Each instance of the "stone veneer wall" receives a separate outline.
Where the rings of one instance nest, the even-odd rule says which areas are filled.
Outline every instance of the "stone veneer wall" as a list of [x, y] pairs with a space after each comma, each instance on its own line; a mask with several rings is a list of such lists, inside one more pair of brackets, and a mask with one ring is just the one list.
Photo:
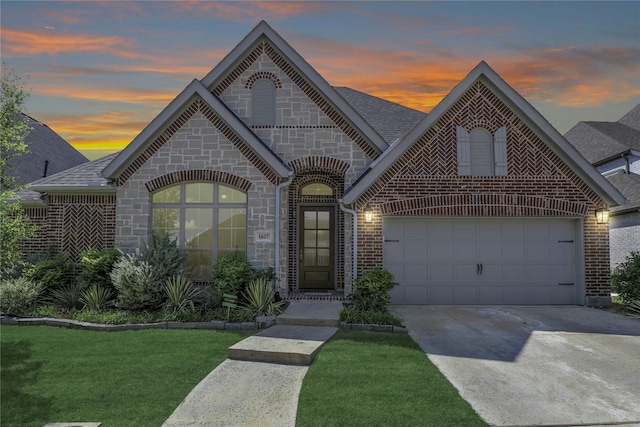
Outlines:
[[[151, 204], [150, 191], [175, 182], [175, 176], [183, 174], [186, 181], [192, 181], [197, 174], [197, 180], [206, 180], [226, 183], [242, 190], [246, 190], [245, 182], [251, 182], [247, 191], [247, 259], [258, 268], [273, 267], [275, 256], [274, 242], [255, 243], [255, 232], [259, 230], [275, 230], [275, 185], [270, 174], [268, 179], [259, 168], [265, 164], [249, 154], [249, 160], [242, 152], [244, 146], [239, 147], [227, 138], [207, 115], [202, 111], [203, 105], [194, 102], [196, 111], [165, 141], [148, 154], [145, 162], [130, 175], [126, 182], [121, 182], [117, 189], [118, 198], [116, 246], [129, 252], [140, 246], [149, 237], [151, 220]], [[165, 175], [174, 177], [165, 179]]]
[[[584, 218], [585, 283], [587, 300], [610, 297], [607, 225], [596, 224], [594, 210], [605, 205], [603, 201], [481, 81], [478, 81], [421, 137], [405, 153], [377, 182], [358, 199], [355, 205], [358, 212], [367, 206], [374, 209], [376, 219], [370, 224], [363, 223], [363, 214], [359, 214], [359, 251], [358, 266], [360, 270], [382, 265], [382, 216], [408, 216], [513, 217], [551, 217]], [[506, 124], [507, 130], [508, 176], [488, 177], [457, 176], [456, 125], [471, 129], [480, 126], [492, 132]]]
[[617, 265], [625, 261], [631, 251], [640, 252], [640, 212], [635, 211], [630, 213], [613, 216], [610, 217], [610, 245], [611, 267], [613, 268]]

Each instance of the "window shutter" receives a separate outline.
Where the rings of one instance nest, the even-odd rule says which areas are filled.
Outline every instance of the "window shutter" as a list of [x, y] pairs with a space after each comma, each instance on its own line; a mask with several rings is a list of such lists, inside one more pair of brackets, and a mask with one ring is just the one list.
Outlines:
[[465, 128], [460, 126], [456, 126], [457, 148], [457, 153], [458, 175], [462, 176], [471, 174], [470, 152], [469, 133]]
[[507, 142], [506, 127], [504, 126], [496, 130], [494, 137], [494, 150], [495, 172], [496, 176], [507, 176]]
[[252, 91], [252, 112], [253, 114], [252, 121], [254, 125], [275, 125], [275, 86], [270, 80], [262, 79], [255, 82]]

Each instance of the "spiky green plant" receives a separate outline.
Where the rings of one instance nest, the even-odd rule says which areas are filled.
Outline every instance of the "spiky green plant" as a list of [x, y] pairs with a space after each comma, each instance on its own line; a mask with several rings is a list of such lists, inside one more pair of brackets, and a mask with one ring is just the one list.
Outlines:
[[110, 306], [114, 295], [110, 289], [100, 285], [94, 285], [80, 293], [80, 302], [84, 304], [89, 310], [100, 311], [105, 309]]
[[165, 315], [186, 314], [191, 314], [197, 312], [194, 303], [194, 299], [198, 296], [200, 292], [192, 283], [189, 279], [183, 276], [172, 276], [165, 281], [163, 288], [167, 298], [164, 308]]
[[244, 301], [241, 306], [245, 310], [249, 312], [254, 316], [276, 316], [280, 314], [285, 303], [284, 301], [275, 301], [275, 291], [272, 283], [262, 276], [250, 282], [243, 294]]

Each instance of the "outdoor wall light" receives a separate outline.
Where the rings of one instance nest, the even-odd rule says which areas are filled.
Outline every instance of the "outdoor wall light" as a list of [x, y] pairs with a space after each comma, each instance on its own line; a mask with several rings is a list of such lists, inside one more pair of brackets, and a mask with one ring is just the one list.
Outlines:
[[364, 211], [364, 215], [365, 223], [371, 223], [373, 220], [373, 209], [369, 208], [365, 208]]
[[609, 210], [606, 208], [600, 208], [595, 210], [595, 216], [598, 224], [605, 224], [609, 222]]

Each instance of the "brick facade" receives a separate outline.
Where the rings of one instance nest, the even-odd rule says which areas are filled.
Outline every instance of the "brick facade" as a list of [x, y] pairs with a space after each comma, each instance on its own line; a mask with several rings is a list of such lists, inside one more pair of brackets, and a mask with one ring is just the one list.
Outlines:
[[[356, 209], [372, 208], [375, 213], [374, 223], [366, 224], [359, 216], [358, 231], [359, 250], [358, 269], [362, 270], [382, 265], [382, 216], [396, 215], [458, 217], [551, 217], [584, 218], [585, 284], [587, 297], [607, 297], [609, 293], [608, 237], [607, 226], [595, 223], [594, 210], [605, 205], [590, 187], [585, 183], [481, 81], [477, 81], [431, 128], [426, 131], [388, 171], [357, 200]], [[456, 126], [462, 126], [470, 130], [480, 125], [493, 133], [498, 127], [507, 126], [508, 176], [474, 177], [457, 175]]]
[[54, 194], [45, 197], [45, 207], [26, 207], [25, 212], [38, 228], [34, 236], [21, 244], [23, 252], [26, 256], [37, 256], [51, 249], [66, 253], [73, 260], [78, 260], [80, 252], [86, 249], [104, 249], [114, 247], [115, 223], [115, 196], [111, 194], [68, 194], [64, 195]]

